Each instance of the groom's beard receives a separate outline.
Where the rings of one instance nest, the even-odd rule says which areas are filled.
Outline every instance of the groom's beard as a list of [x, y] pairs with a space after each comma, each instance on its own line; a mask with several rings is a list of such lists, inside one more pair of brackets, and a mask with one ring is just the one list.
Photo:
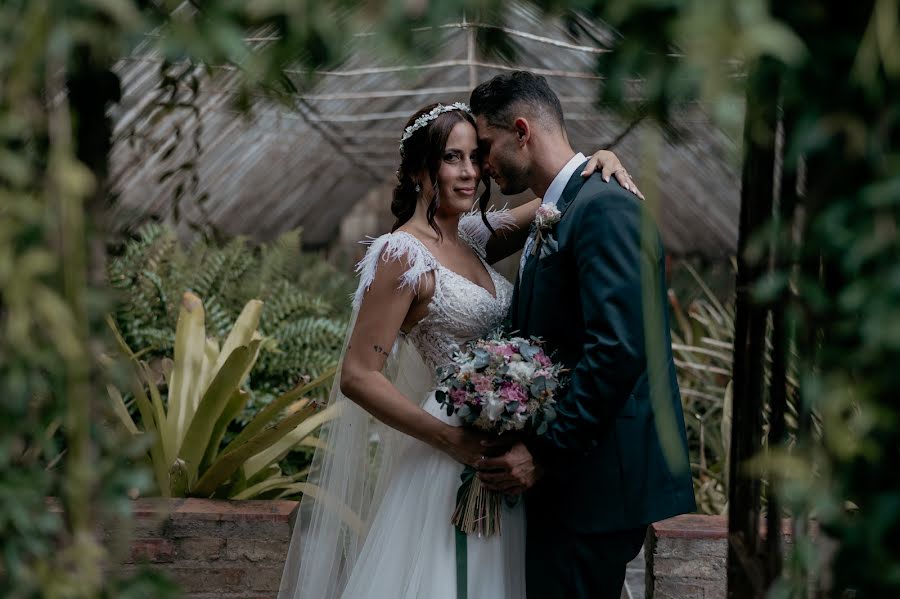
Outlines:
[[[529, 185], [527, 181], [527, 170], [523, 167], [515, 167], [508, 165], [495, 169], [496, 174], [494, 180], [503, 195], [513, 195], [521, 193], [529, 189]], [[499, 175], [499, 181], [496, 179]]]
[[508, 185], [500, 186], [500, 190], [503, 195], [514, 195], [522, 193], [528, 190], [529, 186], [526, 184], [521, 184], [517, 183], [516, 185]]

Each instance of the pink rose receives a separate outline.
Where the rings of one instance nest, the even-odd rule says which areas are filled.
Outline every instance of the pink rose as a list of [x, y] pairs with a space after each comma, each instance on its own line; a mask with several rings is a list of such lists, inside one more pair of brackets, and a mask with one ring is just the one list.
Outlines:
[[509, 344], [502, 344], [500, 345], [494, 345], [489, 348], [489, 351], [497, 355], [501, 355], [505, 357], [510, 357], [516, 353], [516, 348]]
[[487, 393], [494, 390], [493, 383], [491, 378], [482, 374], [477, 374], [472, 376], [471, 382], [474, 386], [477, 393]]
[[452, 389], [450, 392], [451, 399], [455, 407], [459, 407], [465, 404], [467, 399], [467, 394], [465, 390], [461, 389]]
[[544, 367], [549, 367], [552, 363], [550, 359], [542, 351], [536, 354], [534, 358], [537, 363]]
[[506, 403], [515, 402], [523, 404], [529, 399], [523, 388], [518, 383], [502, 383], [499, 393]]

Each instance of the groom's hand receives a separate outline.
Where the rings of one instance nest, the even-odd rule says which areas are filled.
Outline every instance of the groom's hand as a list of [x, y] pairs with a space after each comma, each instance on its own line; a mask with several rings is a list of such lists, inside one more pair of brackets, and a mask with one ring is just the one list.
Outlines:
[[533, 459], [532, 455], [522, 442], [518, 442], [500, 457], [484, 458], [477, 463], [478, 477], [488, 489], [512, 495], [520, 494], [532, 487], [543, 475], [543, 470]]

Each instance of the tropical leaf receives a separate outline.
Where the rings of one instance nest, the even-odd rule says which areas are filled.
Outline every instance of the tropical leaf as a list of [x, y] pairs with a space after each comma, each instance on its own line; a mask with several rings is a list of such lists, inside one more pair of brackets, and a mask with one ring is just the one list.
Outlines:
[[246, 477], [249, 478], [268, 465], [281, 459], [291, 450], [323, 424], [339, 416], [343, 408], [343, 402], [337, 402], [312, 415], [274, 444], [247, 460], [243, 467]]
[[172, 460], [179, 454], [183, 438], [186, 433], [195, 409], [206, 345], [204, 314], [201, 299], [189, 292], [184, 294], [177, 326], [174, 354], [174, 367], [168, 389], [168, 406], [165, 431], [165, 446]]
[[[233, 451], [259, 432], [278, 417], [284, 409], [293, 404], [300, 398], [318, 387], [331, 381], [335, 375], [336, 365], [329, 370], [312, 381], [303, 383], [276, 399], [262, 410], [257, 415], [226, 448], [225, 452]], [[298, 408], [304, 409], [308, 406], [302, 403]]]
[[222, 454], [205, 472], [191, 491], [192, 495], [200, 497], [210, 497], [217, 488], [225, 484], [242, 466], [249, 458], [263, 451], [278, 441], [293, 430], [296, 426], [316, 411], [315, 406], [309, 405], [282, 420], [274, 426], [266, 428], [233, 450]]
[[226, 408], [228, 403], [237, 392], [246, 372], [252, 366], [260, 341], [255, 339], [249, 346], [238, 346], [231, 351], [221, 367], [217, 369], [215, 377], [199, 402], [198, 408], [192, 416], [190, 426], [184, 437], [179, 456], [185, 463], [188, 474], [188, 480], [192, 483], [196, 481], [201, 462], [211, 441], [216, 424]]
[[[170, 453], [160, 460], [165, 476], [156, 475], [161, 488], [176, 457], [185, 458], [187, 470], [198, 477], [220, 457], [266, 427], [280, 420], [286, 410], [299, 408], [298, 402], [325, 399], [346, 332], [348, 298], [354, 287], [353, 278], [335, 270], [319, 256], [300, 253], [300, 231], [293, 231], [268, 244], [253, 246], [245, 239], [233, 239], [223, 244], [201, 237], [188, 247], [181, 247], [171, 226], [148, 223], [110, 260], [108, 270], [110, 281], [124, 299], [110, 321], [120, 346], [132, 360], [143, 385], [153, 419], [160, 424], [158, 448]], [[183, 445], [196, 418], [206, 391], [232, 349], [249, 343], [259, 338], [257, 353], [241, 384], [242, 389], [225, 399], [220, 415], [207, 427], [209, 438], [197, 464], [196, 432], [190, 432], [192, 446], [185, 452]], [[202, 299], [205, 338], [192, 344], [202, 347], [199, 370], [184, 372], [181, 361], [177, 369], [170, 358], [186, 349], [176, 337], [182, 307], [176, 300], [187, 293]], [[285, 462], [286, 471], [302, 471], [311, 457], [315, 436], [296, 446], [305, 450], [288, 452]], [[158, 385], [160, 360], [172, 363], [163, 385]], [[134, 401], [130, 415], [139, 429], [145, 418]], [[310, 376], [322, 384], [306, 388]], [[239, 477], [233, 477], [226, 488], [236, 485]], [[179, 402], [176, 397], [190, 397], [190, 403]], [[224, 488], [216, 491], [216, 496], [228, 495]], [[267, 475], [266, 467], [256, 474]]]
[[136, 435], [140, 432], [137, 427], [128, 411], [121, 393], [116, 387], [108, 384], [106, 389], [111, 400], [114, 412], [129, 432]]

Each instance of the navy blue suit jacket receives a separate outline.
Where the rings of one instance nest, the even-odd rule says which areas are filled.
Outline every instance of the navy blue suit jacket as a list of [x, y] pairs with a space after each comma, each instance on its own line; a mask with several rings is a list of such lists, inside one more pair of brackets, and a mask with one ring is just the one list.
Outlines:
[[546, 519], [580, 532], [604, 532], [634, 528], [696, 509], [690, 472], [684, 423], [669, 331], [664, 251], [657, 229], [643, 202], [614, 181], [604, 182], [599, 174], [583, 179], [579, 167], [569, 181], [557, 205], [563, 216], [546, 234], [537, 254], [529, 256], [516, 286], [510, 312], [511, 328], [526, 336], [540, 336], [555, 359], [569, 369], [570, 382], [558, 400], [558, 415], [545, 436], [528, 440], [529, 447], [548, 473], [527, 495], [528, 518]]

